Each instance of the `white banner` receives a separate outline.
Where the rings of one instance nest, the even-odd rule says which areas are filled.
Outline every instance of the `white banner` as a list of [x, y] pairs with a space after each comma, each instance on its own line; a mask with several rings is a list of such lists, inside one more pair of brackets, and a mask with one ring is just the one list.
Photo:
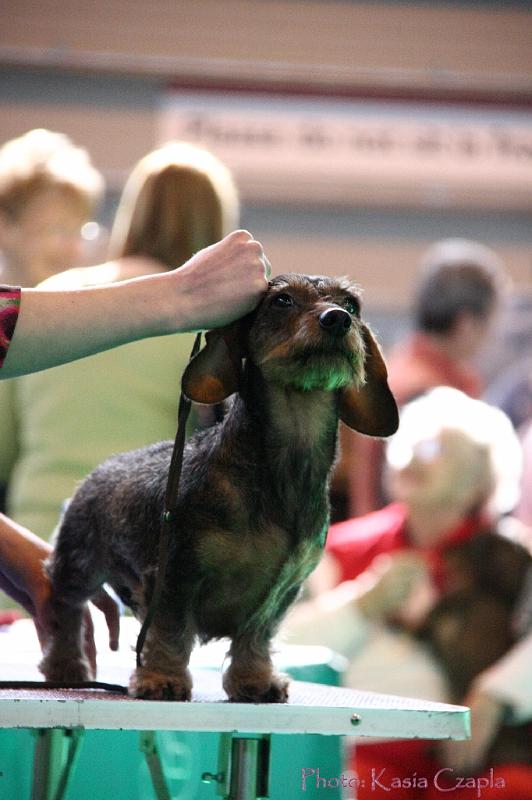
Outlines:
[[304, 100], [279, 97], [170, 91], [164, 96], [160, 115], [159, 142], [175, 138], [195, 142], [213, 151], [233, 170], [244, 196], [255, 200], [337, 202], [360, 204], [429, 205], [528, 209], [532, 207], [532, 114], [492, 111], [481, 113], [453, 108], [355, 101]]

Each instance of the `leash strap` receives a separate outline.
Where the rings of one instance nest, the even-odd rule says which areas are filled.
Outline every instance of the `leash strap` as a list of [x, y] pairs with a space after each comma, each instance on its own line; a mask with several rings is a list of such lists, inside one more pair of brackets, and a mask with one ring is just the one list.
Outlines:
[[10, 689], [14, 689], [18, 690], [23, 689], [67, 689], [80, 690], [95, 689], [108, 691], [117, 694], [127, 695], [128, 691], [127, 687], [117, 684], [96, 681], [74, 682], [38, 681], [31, 681], [16, 680], [12, 681], [0, 681], [0, 690]]
[[[137, 668], [142, 667], [141, 656], [147, 633], [157, 609], [163, 592], [169, 553], [171, 538], [177, 505], [180, 479], [182, 468], [183, 456], [186, 434], [186, 426], [192, 402], [181, 391], [179, 403], [177, 431], [173, 449], [166, 488], [164, 509], [161, 520], [158, 563], [153, 592], [147, 612], [137, 639], [136, 650], [136, 660]], [[199, 351], [201, 343], [201, 331], [196, 336], [190, 357], [191, 361]]]

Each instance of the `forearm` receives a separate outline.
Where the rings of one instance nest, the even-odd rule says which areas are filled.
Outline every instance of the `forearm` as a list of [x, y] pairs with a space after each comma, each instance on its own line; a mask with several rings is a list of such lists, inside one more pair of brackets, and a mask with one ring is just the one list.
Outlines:
[[360, 610], [359, 603], [361, 588], [356, 581], [346, 581], [333, 589], [308, 601], [295, 605], [287, 617], [281, 630], [281, 636], [284, 642], [293, 644], [326, 646], [349, 659], [360, 649], [371, 627], [366, 616]]
[[505, 656], [500, 659], [492, 666], [479, 675], [475, 682], [474, 687], [476, 691], [492, 698], [508, 709], [508, 722], [518, 724], [532, 720], [532, 681], [530, 675], [532, 660], [532, 633], [528, 633], [525, 637], [512, 647]]
[[[236, 231], [218, 243], [202, 250], [179, 269], [144, 276], [125, 281], [75, 290], [24, 289], [17, 324], [0, 375], [1, 379], [37, 371], [67, 362], [141, 338], [221, 326], [247, 314], [257, 305], [267, 287], [268, 262], [260, 244], [244, 231]], [[148, 259], [145, 266], [153, 273], [153, 262]]]
[[11, 596], [23, 605], [30, 613], [34, 613], [33, 599], [38, 592], [45, 593], [47, 583], [43, 575], [42, 566], [43, 561], [51, 551], [50, 545], [0, 513], [0, 586]]
[[[119, 283], [67, 291], [49, 291], [42, 289], [23, 289], [19, 317], [9, 349], [0, 374], [4, 378], [25, 374], [61, 364], [144, 337], [169, 333], [168, 298], [164, 297], [164, 287], [158, 274], [145, 277]], [[184, 324], [186, 317], [181, 321], [177, 312], [173, 316], [176, 331]]]

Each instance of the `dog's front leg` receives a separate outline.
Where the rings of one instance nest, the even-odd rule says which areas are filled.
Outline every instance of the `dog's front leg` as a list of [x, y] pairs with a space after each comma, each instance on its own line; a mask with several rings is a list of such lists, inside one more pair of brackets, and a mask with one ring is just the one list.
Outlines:
[[261, 639], [256, 636], [246, 636], [233, 639], [229, 654], [231, 658], [231, 663], [224, 675], [223, 686], [230, 700], [237, 702], [259, 702], [270, 703], [287, 701], [289, 680], [287, 676], [275, 673], [270, 652], [270, 638]]
[[195, 636], [187, 622], [186, 618], [176, 615], [175, 609], [166, 605], [163, 600], [148, 630], [142, 654], [142, 666], [137, 668], [130, 678], [129, 693], [135, 697], [154, 700], [164, 700], [187, 701], [191, 699], [192, 678], [188, 668], [188, 664]]

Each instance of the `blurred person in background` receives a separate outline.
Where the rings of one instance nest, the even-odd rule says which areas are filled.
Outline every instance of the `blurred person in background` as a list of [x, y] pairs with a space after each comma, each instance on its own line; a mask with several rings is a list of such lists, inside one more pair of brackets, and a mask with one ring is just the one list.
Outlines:
[[[483, 389], [481, 377], [475, 366], [476, 359], [488, 341], [505, 289], [505, 276], [502, 264], [493, 250], [477, 242], [463, 239], [444, 239], [429, 248], [422, 259], [411, 311], [413, 330], [390, 351], [386, 358], [390, 388], [400, 406], [431, 388], [442, 385], [455, 388], [472, 397], [480, 397]], [[341, 496], [335, 501], [339, 509], [336, 519], [363, 514], [381, 507], [387, 502], [382, 480], [384, 461], [384, 444], [343, 428], [341, 432], [342, 458], [338, 467], [336, 481], [337, 493]]]
[[[0, 446], [0, 476], [9, 481], [7, 511], [16, 521], [45, 539], [49, 537], [58, 521], [62, 505], [72, 493], [77, 482], [112, 453], [134, 449], [175, 435], [181, 375], [188, 360], [194, 337], [190, 333], [140, 341], [43, 372], [0, 383], [0, 408], [4, 421]], [[109, 264], [67, 271], [46, 281], [41, 287], [52, 291], [101, 285], [163, 272], [184, 263], [197, 251], [219, 241], [238, 224], [238, 197], [229, 171], [210, 153], [187, 143], [173, 142], [148, 154], [134, 168], [124, 188], [111, 235], [111, 256], [117, 260]]]
[[475, 367], [476, 358], [485, 346], [493, 327], [504, 289], [505, 280], [502, 264], [493, 250], [479, 243], [462, 239], [448, 239], [434, 244], [423, 257], [413, 303], [412, 315], [414, 330], [406, 339], [398, 343], [391, 352], [387, 361], [390, 376], [398, 402], [404, 404], [430, 388], [441, 385], [451, 386], [464, 392], [471, 397], [479, 397], [483, 389], [481, 378]]
[[[361, 782], [357, 798], [395, 797], [404, 800], [436, 798], [448, 790], [459, 799], [471, 797], [471, 791], [452, 788], [458, 776], [489, 776], [490, 766], [504, 782], [504, 792], [483, 790], [482, 797], [503, 796], [509, 800], [529, 799], [532, 785], [532, 683], [529, 670], [532, 656], [532, 564], [530, 532], [500, 517], [514, 507], [518, 499], [521, 456], [519, 443], [508, 418], [499, 410], [449, 387], [438, 387], [404, 407], [398, 433], [389, 441], [387, 483], [393, 503], [368, 515], [331, 526], [324, 558], [309, 581], [314, 597], [296, 607], [285, 625], [284, 638], [291, 642], [329, 646], [349, 659], [343, 682], [352, 688], [468, 705], [472, 711], [472, 741], [441, 744], [417, 741], [357, 744], [352, 763]], [[395, 783], [391, 794], [391, 781], [410, 781], [414, 775], [427, 781], [426, 787]], [[433, 779], [440, 768], [454, 770], [443, 774], [436, 787]]]
[[[32, 287], [44, 279], [80, 262], [82, 250], [82, 227], [90, 218], [103, 192], [103, 178], [92, 165], [87, 151], [75, 145], [66, 135], [44, 129], [35, 129], [5, 143], [0, 149], [0, 283]], [[0, 510], [5, 508], [6, 482], [2, 476], [0, 480]]]
[[54, 274], [79, 264], [82, 251], [82, 228], [92, 215], [103, 191], [103, 178], [93, 166], [86, 150], [75, 145], [66, 135], [43, 129], [34, 129], [4, 144], [0, 149], [0, 283], [17, 285], [34, 286]]

